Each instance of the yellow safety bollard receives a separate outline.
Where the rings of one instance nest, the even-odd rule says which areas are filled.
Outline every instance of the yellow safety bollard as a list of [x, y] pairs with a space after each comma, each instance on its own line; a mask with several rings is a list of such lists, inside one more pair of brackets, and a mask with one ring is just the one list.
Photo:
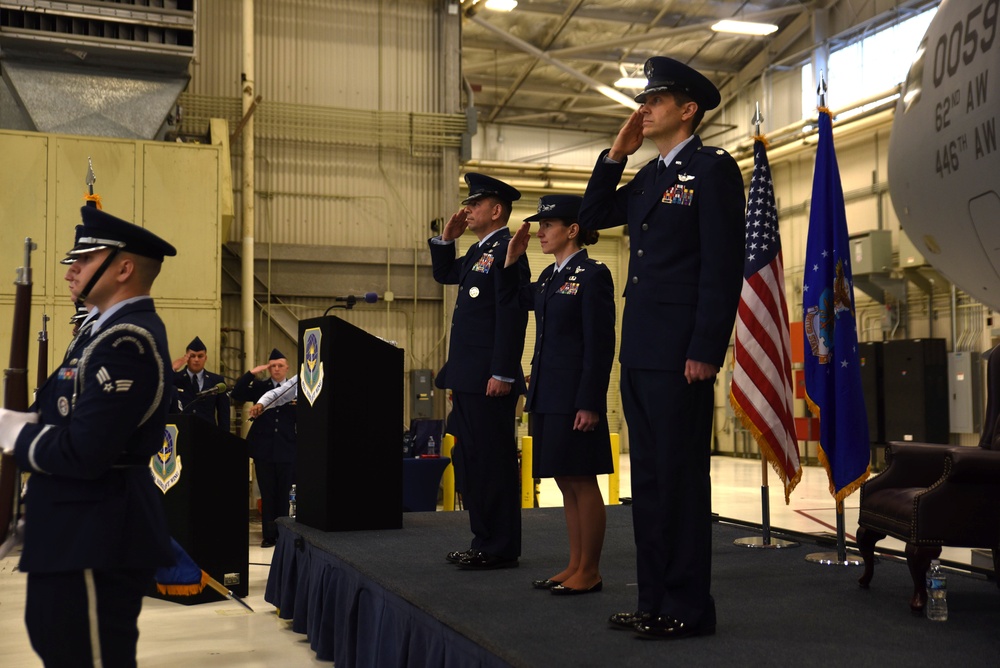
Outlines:
[[534, 508], [534, 479], [532, 473], [532, 437], [528, 436], [524, 436], [521, 440], [521, 508]]
[[608, 483], [608, 505], [618, 505], [620, 502], [620, 472], [619, 468], [620, 452], [620, 437], [618, 433], [611, 433], [610, 436], [613, 465], [613, 472], [609, 474]]
[[[454, 460], [452, 459], [451, 463], [447, 466], [442, 476], [441, 484], [442, 486], [442, 511], [455, 511], [455, 483]], [[441, 455], [445, 457], [452, 458], [452, 451], [455, 444], [455, 439], [453, 435], [449, 434], [445, 434], [442, 441], [441, 450]]]

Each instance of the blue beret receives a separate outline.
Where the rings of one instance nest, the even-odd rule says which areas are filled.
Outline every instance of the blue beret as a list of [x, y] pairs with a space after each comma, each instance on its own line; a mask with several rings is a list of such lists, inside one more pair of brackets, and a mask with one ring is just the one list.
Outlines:
[[716, 108], [721, 102], [721, 94], [714, 84], [698, 71], [683, 63], [668, 57], [659, 56], [648, 59], [644, 66], [644, 74], [648, 80], [644, 90], [635, 97], [635, 102], [644, 103], [648, 95], [656, 92], [680, 91], [689, 95], [698, 105], [704, 111]]
[[463, 205], [482, 197], [491, 196], [509, 204], [520, 199], [521, 193], [513, 187], [497, 179], [483, 174], [470, 172], [465, 174], [464, 178], [469, 188], [469, 195], [462, 201]]
[[569, 222], [576, 222], [579, 217], [579, 211], [582, 200], [582, 196], [572, 195], [544, 195], [539, 200], [537, 213], [524, 219], [525, 223], [545, 219], [558, 219]]

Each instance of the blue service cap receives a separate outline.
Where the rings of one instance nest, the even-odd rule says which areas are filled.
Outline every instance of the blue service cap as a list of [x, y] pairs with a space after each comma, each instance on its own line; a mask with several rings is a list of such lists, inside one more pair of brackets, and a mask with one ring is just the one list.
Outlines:
[[65, 264], [71, 264], [78, 256], [108, 248], [116, 248], [127, 252], [161, 261], [167, 256], [174, 256], [178, 253], [173, 246], [148, 230], [106, 213], [102, 210], [89, 206], [82, 206], [81, 213], [83, 224], [76, 227], [75, 246], [67, 253], [67, 257], [61, 261]]
[[197, 335], [187, 346], [187, 350], [190, 350], [195, 352], [206, 351], [207, 349], [205, 345]]
[[577, 195], [544, 195], [539, 200], [537, 213], [524, 219], [525, 222], [539, 221], [543, 219], [558, 219], [569, 222], [578, 222], [580, 206], [582, 202], [582, 197]]
[[662, 56], [648, 58], [644, 66], [644, 74], [647, 79], [647, 86], [634, 98], [637, 103], [644, 103], [649, 94], [661, 92], [680, 91], [689, 95], [698, 105], [704, 111], [716, 108], [721, 103], [721, 94], [713, 83], [698, 71], [687, 65], [671, 58]]
[[510, 204], [520, 199], [521, 193], [513, 187], [493, 177], [478, 173], [469, 172], [463, 176], [469, 188], [469, 195], [462, 201], [463, 205], [482, 197], [491, 196]]
[[274, 348], [270, 354], [269, 361], [280, 359], [286, 359], [285, 355], [276, 348]]

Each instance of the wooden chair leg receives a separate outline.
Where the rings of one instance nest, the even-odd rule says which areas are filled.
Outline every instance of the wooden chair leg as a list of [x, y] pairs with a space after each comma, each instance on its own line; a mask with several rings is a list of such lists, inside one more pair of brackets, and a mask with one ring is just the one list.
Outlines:
[[913, 594], [910, 601], [910, 609], [915, 614], [922, 614], [925, 606], [927, 597], [925, 577], [931, 561], [941, 555], [941, 546], [917, 546], [907, 543], [905, 550], [906, 558], [914, 588]]
[[875, 563], [874, 550], [876, 543], [887, 536], [885, 533], [880, 533], [867, 528], [859, 526], [856, 536], [859, 551], [864, 562], [864, 571], [858, 581], [859, 585], [863, 588], [868, 588], [873, 576]]

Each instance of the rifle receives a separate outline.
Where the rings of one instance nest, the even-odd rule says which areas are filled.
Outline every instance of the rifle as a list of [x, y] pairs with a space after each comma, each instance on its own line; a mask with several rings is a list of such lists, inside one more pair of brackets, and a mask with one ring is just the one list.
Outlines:
[[47, 323], [50, 318], [47, 314], [42, 314], [42, 328], [39, 332], [37, 341], [39, 345], [38, 349], [38, 353], [36, 381], [36, 392], [48, 378], [48, 356], [49, 350], [47, 328]]
[[[29, 319], [31, 307], [31, 298], [32, 282], [30, 260], [31, 251], [38, 247], [30, 238], [26, 238], [24, 244], [24, 265], [17, 270], [14, 316], [11, 336], [10, 359], [9, 366], [4, 373], [4, 408], [19, 411], [27, 411], [29, 406], [27, 374], [28, 344], [30, 333]], [[0, 460], [0, 542], [6, 540], [7, 536], [15, 527], [17, 519], [14, 512], [20, 491], [18, 481], [16, 461], [12, 455], [4, 454]]]

